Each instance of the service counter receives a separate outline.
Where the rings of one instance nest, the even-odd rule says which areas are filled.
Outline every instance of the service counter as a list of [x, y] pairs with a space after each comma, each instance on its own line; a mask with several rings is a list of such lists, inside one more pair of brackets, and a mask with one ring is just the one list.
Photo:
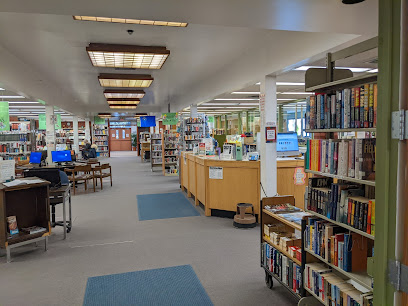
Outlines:
[[[202, 204], [205, 209], [205, 216], [212, 216], [212, 210], [235, 212], [237, 203], [250, 203], [254, 205], [255, 214], [259, 214], [261, 196], [260, 177], [260, 161], [245, 161], [219, 160], [218, 158], [196, 155], [190, 152], [181, 152], [180, 167], [180, 181], [182, 190], [187, 192], [188, 197], [194, 197], [196, 205]], [[294, 195], [297, 208], [298, 207], [304, 208], [304, 194], [307, 183], [307, 175], [303, 172], [304, 160], [290, 159], [279, 159], [277, 162], [277, 186], [278, 194], [283, 195]]]

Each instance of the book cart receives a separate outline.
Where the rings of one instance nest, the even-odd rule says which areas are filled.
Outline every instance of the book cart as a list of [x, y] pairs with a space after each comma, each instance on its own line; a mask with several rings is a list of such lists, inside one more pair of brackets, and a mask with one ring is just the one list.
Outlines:
[[[308, 88], [305, 90], [317, 93], [307, 101], [306, 132], [312, 134], [312, 140], [308, 141], [305, 159], [305, 172], [312, 174], [305, 196], [305, 210], [313, 216], [305, 219], [302, 229], [302, 257], [306, 259], [303, 265], [304, 290], [313, 296], [323, 305], [369, 305], [373, 304], [373, 281], [372, 274], [374, 255], [375, 201], [375, 144], [377, 93], [377, 74], [370, 74], [348, 78]], [[335, 100], [333, 105], [325, 102], [331, 98]], [[330, 111], [334, 104], [336, 111]], [[317, 106], [318, 99], [322, 99]]]
[[151, 169], [153, 173], [158, 167], [161, 171], [162, 165], [162, 137], [161, 133], [157, 134], [151, 134], [150, 142], [151, 148], [150, 147], [151, 156], [150, 161], [151, 159]]

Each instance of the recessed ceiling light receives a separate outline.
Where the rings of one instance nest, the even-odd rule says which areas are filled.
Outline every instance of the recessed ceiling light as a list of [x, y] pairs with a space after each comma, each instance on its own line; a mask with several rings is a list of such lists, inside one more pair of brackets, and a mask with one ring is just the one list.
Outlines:
[[5, 89], [4, 88], [0, 88], [0, 91], [4, 91]]
[[260, 99], [256, 98], [217, 98], [213, 100], [220, 101], [249, 101], [254, 100], [252, 101], [257, 101]]
[[122, 74], [100, 74], [98, 78], [101, 86], [108, 87], [124, 87], [128, 88], [139, 87], [149, 87], [154, 79], [150, 75]]
[[144, 97], [145, 93], [143, 90], [131, 90], [111, 89], [106, 89], [104, 92], [105, 98], [136, 98], [140, 99]]
[[171, 52], [164, 47], [150, 47], [126, 45], [102, 44], [97, 44], [91, 43], [86, 49], [93, 66], [100, 67], [128, 68], [139, 69], [160, 69], [168, 57]]
[[13, 96], [0, 96], [0, 99], [12, 99], [21, 98], [25, 98], [25, 97], [20, 95], [17, 95]]
[[136, 109], [137, 107], [137, 105], [121, 104], [111, 104], [108, 106], [112, 109]]
[[252, 95], [250, 94], [258, 95], [261, 93], [259, 92], [254, 92], [242, 91], [238, 91], [236, 92], [232, 92], [232, 94], [239, 94]]
[[[205, 103], [201, 104], [201, 106], [231, 106], [240, 104], [238, 103], [224, 103], [221, 102], [217, 103], [207, 103], [209, 104]], [[188, 109], [187, 107], [186, 109]]]
[[38, 108], [45, 109], [45, 107], [43, 106], [31, 106], [15, 105], [9, 105], [9, 108], [31, 108], [29, 109], [34, 108]]
[[276, 85], [281, 86], [302, 86], [306, 84], [303, 82], [276, 82]]
[[277, 101], [287, 101], [296, 100], [294, 99], [286, 99], [278, 98]]
[[11, 101], [8, 103], [13, 104], [41, 104], [38, 102], [33, 102], [17, 101]]
[[188, 23], [180, 22], [157, 21], [147, 20], [132, 19], [118, 18], [102, 17], [88, 16], [73, 16], [74, 20], [103, 22], [114, 23], [137, 24], [144, 25], [167, 26], [172, 27], [187, 27]]
[[[355, 73], [362, 72], [366, 72], [366, 71], [370, 70], [370, 68], [366, 68], [348, 67], [335, 67], [335, 69], [348, 69], [352, 71], [353, 72], [357, 72]], [[327, 68], [323, 66], [300, 66], [300, 67], [293, 69], [299, 71], [304, 71], [309, 69], [310, 68]]]
[[122, 104], [133, 105], [137, 105], [141, 102], [140, 101], [139, 99], [121, 98], [110, 98], [112, 99], [107, 99], [108, 104]]

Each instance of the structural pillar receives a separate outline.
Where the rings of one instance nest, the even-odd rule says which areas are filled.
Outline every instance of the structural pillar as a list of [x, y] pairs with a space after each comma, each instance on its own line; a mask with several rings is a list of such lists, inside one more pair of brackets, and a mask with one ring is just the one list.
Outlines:
[[277, 193], [277, 161], [276, 142], [266, 143], [265, 138], [265, 127], [270, 126], [276, 126], [277, 114], [276, 80], [276, 76], [266, 76], [264, 81], [261, 82], [260, 89], [261, 93], [260, 98], [260, 117], [261, 129], [260, 133], [261, 137], [261, 148], [260, 152], [261, 160], [261, 182], [264, 190], [261, 189], [261, 197], [274, 197]]
[[238, 134], [242, 134], [243, 133], [242, 128], [242, 112], [239, 112], [238, 115]]
[[278, 128], [278, 132], [283, 132], [283, 105], [280, 104], [279, 107], [279, 115], [278, 124], [279, 124]]
[[198, 114], [197, 105], [191, 105], [190, 108], [190, 117], [193, 118], [197, 118], [198, 116]]
[[89, 118], [86, 118], [85, 121], [85, 139], [88, 139], [86, 140], [91, 141], [90, 125], [90, 123], [91, 123]]
[[78, 123], [78, 116], [75, 116], [74, 114], [73, 119], [73, 151], [74, 149], [76, 153], [79, 153], [79, 140]]
[[298, 116], [297, 112], [298, 112], [297, 104], [296, 102], [295, 109], [295, 133], [297, 133], [297, 122]]
[[55, 125], [54, 108], [54, 107], [49, 105], [45, 105], [46, 121], [46, 135], [47, 157], [47, 161], [49, 165], [52, 163], [52, 157], [51, 152], [56, 150], [56, 145]]
[[249, 133], [250, 132], [249, 129], [249, 111], [246, 111], [246, 132]]
[[224, 123], [225, 131], [225, 135], [229, 134], [228, 133], [227, 130], [228, 132], [228, 122], [227, 115], [225, 115], [224, 118], [225, 122]]

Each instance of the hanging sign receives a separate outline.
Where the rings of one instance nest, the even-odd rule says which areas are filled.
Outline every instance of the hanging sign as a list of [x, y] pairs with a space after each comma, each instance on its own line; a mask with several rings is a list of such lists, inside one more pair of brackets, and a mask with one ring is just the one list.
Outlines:
[[105, 123], [105, 118], [102, 118], [98, 116], [94, 116], [94, 124], [97, 125], [104, 125]]
[[40, 114], [38, 115], [39, 117], [39, 130], [46, 130], [46, 115], [44, 114]]
[[294, 173], [293, 179], [294, 177], [294, 184], [297, 185], [303, 185], [305, 184], [306, 174], [303, 168], [301, 167], [296, 167]]
[[178, 122], [177, 113], [162, 113], [162, 124], [165, 125], [176, 125]]
[[10, 127], [9, 108], [9, 103], [7, 102], [0, 102], [0, 131], [10, 131]]
[[208, 119], [208, 123], [214, 123], [214, 116], [209, 116], [207, 117]]
[[61, 116], [60, 114], [56, 114], [55, 117], [56, 121], [55, 119], [55, 129], [58, 130], [62, 129], [61, 122]]
[[265, 129], [265, 142], [267, 143], [276, 142], [276, 126], [266, 126]]
[[141, 127], [141, 122], [140, 118], [137, 118], [137, 127]]

